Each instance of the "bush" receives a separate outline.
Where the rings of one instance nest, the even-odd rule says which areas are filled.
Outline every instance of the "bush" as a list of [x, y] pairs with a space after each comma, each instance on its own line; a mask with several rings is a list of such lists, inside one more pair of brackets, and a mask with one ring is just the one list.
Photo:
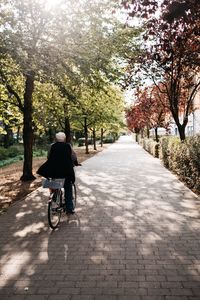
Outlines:
[[152, 155], [157, 158], [159, 157], [159, 143], [158, 143], [152, 139], [145, 138], [143, 139], [139, 138], [139, 144], [148, 152]]
[[23, 154], [23, 150], [21, 150], [18, 148], [13, 146], [9, 148], [8, 149], [8, 157], [12, 157], [11, 158], [18, 156], [16, 155], [20, 155]]
[[[23, 160], [23, 152], [24, 154], [23, 146], [19, 145], [16, 146], [12, 146], [8, 148], [6, 148], [0, 147], [0, 167], [2, 167], [18, 161], [21, 160]], [[35, 148], [33, 152], [33, 157], [36, 157], [47, 156], [47, 151], [43, 149], [37, 149]]]
[[16, 162], [20, 160], [23, 160], [23, 155], [18, 155], [18, 156], [6, 159], [2, 161], [0, 161], [0, 167], [3, 167]]
[[5, 160], [9, 158], [13, 158], [19, 155], [23, 154], [23, 150], [18, 148], [19, 147], [12, 146], [8, 148], [6, 148], [0, 147], [0, 160]]
[[[84, 138], [79, 138], [78, 141], [78, 147], [86, 145], [85, 144], [85, 138], [83, 137]], [[88, 145], [91, 145], [93, 142], [94, 141], [90, 138], [88, 138]]]
[[47, 150], [41, 149], [34, 149], [33, 153], [33, 157], [45, 157], [43, 156], [47, 157]]
[[0, 161], [6, 159], [8, 157], [7, 153], [7, 149], [0, 147]]
[[104, 144], [109, 143], [113, 143], [114, 141], [114, 137], [110, 136], [108, 137], [103, 138], [103, 143], [106, 143]]
[[162, 137], [160, 140], [160, 148], [159, 157], [163, 162], [165, 167], [169, 168], [169, 164], [170, 164], [169, 160], [172, 153], [172, 148], [173, 150], [176, 146], [175, 145], [179, 144], [180, 140], [178, 137]]
[[160, 143], [161, 146], [160, 157], [163, 161], [164, 165], [176, 174], [177, 174], [179, 178], [187, 184], [189, 188], [191, 188], [200, 193], [200, 136], [196, 136], [187, 138], [184, 142], [181, 142], [179, 138], [173, 137], [165, 137], [161, 138]]

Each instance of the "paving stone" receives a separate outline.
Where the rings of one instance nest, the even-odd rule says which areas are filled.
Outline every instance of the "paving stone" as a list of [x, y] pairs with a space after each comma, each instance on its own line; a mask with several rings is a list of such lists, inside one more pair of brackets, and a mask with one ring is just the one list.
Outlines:
[[53, 232], [48, 226], [47, 213], [48, 190], [40, 188], [29, 195], [25, 200], [21, 201], [10, 207], [8, 211], [0, 217], [0, 299], [5, 300], [152, 300], [200, 300], [200, 244], [199, 240], [200, 222], [200, 200], [172, 174], [164, 168], [161, 162], [150, 155], [128, 137], [125, 136], [104, 151], [84, 162], [81, 168], [76, 169], [78, 195], [76, 213], [72, 217], [62, 216], [59, 228]]

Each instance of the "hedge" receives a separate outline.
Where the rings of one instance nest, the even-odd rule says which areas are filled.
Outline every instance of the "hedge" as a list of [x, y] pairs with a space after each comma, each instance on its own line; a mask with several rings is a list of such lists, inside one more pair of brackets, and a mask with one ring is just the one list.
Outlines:
[[159, 156], [163, 161], [164, 165], [177, 175], [182, 181], [186, 183], [188, 187], [199, 193], [200, 193], [200, 136], [192, 136], [194, 137], [189, 137], [182, 143], [179, 138], [175, 137], [162, 137], [160, 140], [160, 152]]
[[195, 136], [186, 138], [185, 142], [181, 142], [179, 137], [172, 137], [166, 136], [159, 139], [161, 140], [157, 144], [153, 139], [149, 138], [138, 138], [138, 143], [147, 151], [155, 157], [159, 157], [163, 162], [164, 166], [166, 167], [178, 176], [181, 181], [185, 182], [188, 187], [199, 194], [200, 194], [200, 136]]
[[159, 143], [158, 143], [152, 139], [145, 138], [143, 139], [139, 138], [138, 141], [141, 146], [148, 152], [152, 155], [157, 158], [159, 157]]

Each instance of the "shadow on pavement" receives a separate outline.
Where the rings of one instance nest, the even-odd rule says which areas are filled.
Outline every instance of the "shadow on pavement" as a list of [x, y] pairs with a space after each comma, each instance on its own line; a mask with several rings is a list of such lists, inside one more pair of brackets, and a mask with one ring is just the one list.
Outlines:
[[[59, 229], [51, 232], [47, 223], [47, 191], [39, 189], [33, 193], [24, 201], [14, 206], [4, 215], [0, 219], [1, 237], [0, 235], [1, 250], [0, 298], [5, 299], [46, 299], [50, 300], [57, 299], [105, 299], [170, 300], [172, 296], [181, 300], [185, 300], [193, 296], [196, 300], [200, 295], [200, 274], [199, 231], [200, 227], [198, 199], [168, 171], [161, 166], [159, 160], [154, 160], [153, 165], [150, 156], [135, 146], [135, 158], [130, 162], [129, 153], [122, 164], [122, 156], [115, 155], [115, 163], [112, 159], [117, 151], [113, 146], [113, 151], [108, 150], [98, 155], [99, 168], [95, 169], [94, 158], [88, 160], [78, 174], [78, 204], [75, 215], [69, 217], [63, 216]], [[107, 164], [103, 164], [107, 156]]]

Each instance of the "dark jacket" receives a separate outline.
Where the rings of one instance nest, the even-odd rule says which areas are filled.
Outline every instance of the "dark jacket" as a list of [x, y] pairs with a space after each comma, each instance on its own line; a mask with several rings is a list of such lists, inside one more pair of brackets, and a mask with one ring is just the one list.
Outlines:
[[69, 178], [73, 183], [75, 180], [75, 176], [73, 166], [73, 162], [71, 157], [72, 155], [72, 151], [70, 145], [63, 142], [55, 142], [51, 147], [48, 157], [47, 161], [42, 165], [40, 167], [36, 173], [46, 178]]

